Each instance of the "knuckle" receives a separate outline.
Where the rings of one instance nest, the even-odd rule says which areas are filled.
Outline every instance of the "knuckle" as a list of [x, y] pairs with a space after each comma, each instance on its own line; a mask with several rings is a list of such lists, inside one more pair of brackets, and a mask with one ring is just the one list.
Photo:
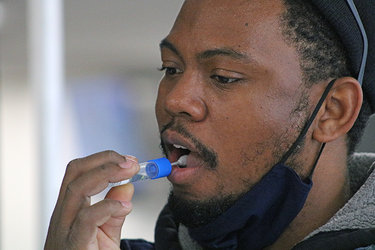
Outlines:
[[105, 176], [109, 174], [110, 174], [113, 169], [114, 164], [112, 163], [105, 163], [101, 165], [96, 168], [96, 171], [100, 172], [99, 173], [99, 175]]
[[[109, 213], [115, 213], [124, 209], [124, 205], [122, 205], [121, 201], [109, 199], [105, 199], [103, 200], [103, 204], [106, 208], [107, 207]], [[127, 209], [131, 210], [130, 206], [129, 208], [128, 206]]]
[[77, 193], [76, 186], [74, 183], [75, 182], [71, 182], [67, 185], [66, 189], [66, 193], [69, 194], [75, 194]]
[[103, 202], [105, 205], [106, 206], [110, 207], [108, 208], [114, 209], [120, 207], [121, 205], [120, 201], [115, 200], [111, 199], [104, 199]]
[[116, 162], [120, 159], [121, 156], [116, 152], [112, 150], [106, 150], [108, 151], [104, 151], [104, 153], [106, 157], [109, 161]]
[[71, 160], [68, 164], [66, 170], [67, 168], [67, 172], [72, 172], [77, 171], [79, 164], [80, 166], [81, 159], [79, 158], [77, 159]]
[[110, 165], [108, 164], [102, 164], [104, 165], [100, 165], [97, 169], [96, 171], [98, 172], [100, 176], [107, 176], [107, 175], [110, 171]]
[[76, 219], [77, 226], [80, 227], [82, 225], [87, 225], [90, 221], [92, 217], [90, 213], [88, 208], [82, 208], [78, 213]]
[[105, 150], [105, 154], [106, 154], [108, 158], [114, 158], [117, 153], [115, 151], [111, 150], [107, 150], [106, 152]]

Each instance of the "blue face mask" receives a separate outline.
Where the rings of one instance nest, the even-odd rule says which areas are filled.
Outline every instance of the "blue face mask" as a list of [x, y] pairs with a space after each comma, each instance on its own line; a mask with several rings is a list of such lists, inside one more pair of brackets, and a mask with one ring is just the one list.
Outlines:
[[230, 208], [212, 222], [206, 225], [195, 228], [189, 228], [189, 233], [192, 238], [205, 248], [234, 249], [261, 249], [274, 243], [285, 229], [301, 210], [311, 189], [312, 185], [311, 177], [325, 144], [323, 144], [314, 164], [309, 177], [303, 181], [294, 170], [284, 164], [296, 147], [301, 143], [333, 84], [335, 83], [333, 79], [328, 85], [311, 116], [295, 142], [283, 157], [280, 162], [274, 166], [251, 190], [244, 195]]
[[300, 211], [304, 204], [312, 185], [310, 178], [305, 182], [301, 181], [300, 177], [290, 168], [282, 164], [277, 164], [264, 176], [262, 180], [258, 183], [229, 209], [215, 220], [209, 224], [196, 228], [189, 229], [190, 236], [201, 245], [208, 248], [231, 249], [261, 249], [273, 243]]

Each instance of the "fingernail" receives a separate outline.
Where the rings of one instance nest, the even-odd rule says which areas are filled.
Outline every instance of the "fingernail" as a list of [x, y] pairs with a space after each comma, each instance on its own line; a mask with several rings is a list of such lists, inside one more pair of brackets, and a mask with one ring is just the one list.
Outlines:
[[125, 155], [126, 160], [128, 161], [128, 160], [138, 163], [137, 158], [135, 156], [129, 155]]
[[125, 162], [119, 163], [119, 165], [121, 168], [128, 169], [132, 168], [134, 163], [131, 161], [127, 161]]

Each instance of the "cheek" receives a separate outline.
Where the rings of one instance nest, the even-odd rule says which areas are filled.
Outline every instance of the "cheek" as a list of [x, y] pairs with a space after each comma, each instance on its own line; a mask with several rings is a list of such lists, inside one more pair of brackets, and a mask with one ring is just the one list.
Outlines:
[[273, 144], [273, 139], [272, 130], [263, 125], [257, 126], [260, 124], [254, 123], [246, 123], [247, 127], [242, 124], [236, 128], [228, 129], [225, 128], [221, 136], [220, 141], [221, 142], [218, 146], [219, 164], [225, 166], [231, 166], [232, 171], [241, 171], [245, 170], [248, 174], [256, 179], [259, 174], [260, 169], [265, 169], [266, 165], [268, 165], [268, 159], [272, 156], [274, 149], [271, 145]]
[[259, 105], [254, 109], [250, 107], [255, 106], [249, 104], [242, 108], [238, 105], [234, 105], [230, 112], [221, 112], [221, 119], [216, 119], [212, 124], [211, 131], [215, 134], [211, 136], [216, 139], [214, 147], [219, 155], [219, 164], [222, 168], [222, 171], [236, 178], [246, 179], [250, 183], [255, 183], [262, 177], [277, 160], [275, 156], [278, 149], [276, 145], [280, 137], [279, 131], [280, 121], [270, 118], [268, 107]]

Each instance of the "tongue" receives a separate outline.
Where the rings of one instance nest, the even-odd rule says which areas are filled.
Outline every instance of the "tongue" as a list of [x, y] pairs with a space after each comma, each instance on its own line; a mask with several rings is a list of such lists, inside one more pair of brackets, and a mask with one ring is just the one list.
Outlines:
[[181, 167], [186, 167], [187, 163], [187, 159], [188, 155], [181, 155], [177, 162], [172, 163], [172, 167], [173, 165], [177, 165]]

